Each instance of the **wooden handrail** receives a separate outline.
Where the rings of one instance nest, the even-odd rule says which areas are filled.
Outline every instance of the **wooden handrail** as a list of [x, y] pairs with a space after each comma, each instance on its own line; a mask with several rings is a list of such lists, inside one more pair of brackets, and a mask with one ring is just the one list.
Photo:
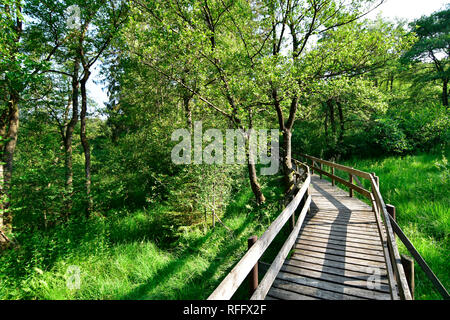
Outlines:
[[[346, 166], [342, 165], [329, 161], [328, 161], [304, 154], [299, 155], [303, 157], [319, 163], [321, 163], [330, 167], [333, 167], [340, 170], [344, 171], [353, 175], [370, 180], [372, 174], [362, 171]], [[315, 167], [314, 170], [318, 170]]]
[[[395, 275], [397, 280], [400, 297], [403, 300], [412, 300], [412, 296], [409, 289], [407, 281], [401, 261], [400, 256], [396, 242], [395, 236], [390, 221], [389, 214], [386, 209], [386, 206], [380, 192], [376, 182], [373, 176], [371, 174], [371, 186], [377, 207], [378, 214], [382, 216], [386, 233], [387, 243], [393, 269]], [[384, 232], [380, 232], [380, 236], [381, 234]]]
[[311, 202], [311, 196], [308, 196], [304, 206], [296, 223], [294, 228], [286, 241], [274, 260], [270, 266], [264, 277], [256, 290], [252, 295], [251, 300], [263, 300], [266, 296], [271, 287], [283, 264], [286, 258], [294, 244], [300, 230], [302, 226]]
[[252, 246], [243, 257], [220, 284], [208, 298], [208, 300], [226, 300], [230, 299], [242, 283], [268, 247], [272, 242], [292, 215], [294, 214], [300, 202], [307, 192], [311, 181], [308, 169], [308, 175], [302, 186], [294, 198], [281, 213], [263, 234]]
[[[370, 196], [371, 192], [363, 187], [360, 181], [356, 177], [364, 178], [370, 181], [371, 177], [372, 177], [370, 173], [359, 170], [339, 164], [321, 159], [308, 155], [304, 154], [300, 154], [301, 157], [308, 159], [312, 162], [311, 170], [315, 171], [332, 179], [332, 183], [338, 182], [344, 185], [350, 189], [350, 195], [353, 196], [352, 189], [364, 196], [370, 200]], [[349, 182], [341, 177], [334, 174], [335, 170], [333, 169], [337, 169], [348, 173], [350, 177]], [[327, 172], [321, 167], [314, 166], [315, 163], [319, 163], [328, 166], [332, 168], [332, 173]], [[354, 179], [359, 185], [353, 183]]]
[[400, 298], [396, 284], [393, 267], [391, 261], [391, 257], [389, 249], [387, 243], [386, 237], [383, 231], [381, 216], [373, 194], [371, 194], [371, 199], [375, 213], [376, 222], [378, 231], [382, 242], [383, 252], [384, 257], [386, 262], [386, 266], [388, 281], [389, 282], [391, 298], [394, 300], [399, 300]]
[[402, 242], [418, 264], [425, 273], [436, 289], [445, 300], [450, 300], [450, 295], [428, 265], [423, 258], [410, 241], [398, 225], [393, 217], [389, 216], [392, 226], [393, 230]]

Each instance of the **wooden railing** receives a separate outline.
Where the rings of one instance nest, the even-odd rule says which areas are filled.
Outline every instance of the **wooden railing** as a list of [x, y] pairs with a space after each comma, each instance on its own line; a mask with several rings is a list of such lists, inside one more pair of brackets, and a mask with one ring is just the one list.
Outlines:
[[[293, 246], [310, 206], [311, 198], [308, 191], [311, 180], [310, 171], [307, 165], [298, 162], [297, 165], [303, 167], [303, 173], [296, 169], [295, 179], [298, 181], [303, 178], [305, 179], [302, 185], [297, 188], [298, 191], [295, 195], [292, 200], [259, 239], [254, 242], [244, 256], [236, 265], [209, 297], [208, 300], [226, 300], [230, 299], [251, 271], [258, 265], [258, 261], [289, 219], [291, 222], [292, 230], [288, 238], [270, 266], [262, 280], [256, 288], [251, 297], [252, 300], [264, 299], [289, 252]], [[300, 204], [301, 211], [295, 223], [295, 213], [298, 209]]]
[[[392, 299], [398, 299], [409, 300], [413, 298], [413, 293], [410, 289], [413, 282], [414, 273], [409, 272], [410, 277], [406, 278], [405, 272], [396, 242], [396, 234], [425, 273], [441, 296], [448, 301], [449, 294], [418, 252], [396, 222], [392, 209], [395, 211], [395, 207], [390, 205], [386, 205], [380, 192], [379, 179], [374, 173], [369, 173], [304, 154], [301, 154], [306, 163], [311, 161], [311, 173], [318, 172], [321, 176], [325, 175], [332, 179], [333, 186], [337, 182], [341, 183], [349, 188], [349, 195], [353, 197], [353, 191], [356, 191], [366, 197], [371, 201], [373, 209], [375, 213], [379, 233], [383, 242], [383, 247]], [[336, 169], [348, 173], [349, 177], [348, 181], [334, 174]], [[371, 188], [370, 191], [364, 188], [358, 177], [369, 180]], [[331, 173], [324, 170], [323, 164], [331, 168]], [[353, 184], [356, 181], [358, 185]]]

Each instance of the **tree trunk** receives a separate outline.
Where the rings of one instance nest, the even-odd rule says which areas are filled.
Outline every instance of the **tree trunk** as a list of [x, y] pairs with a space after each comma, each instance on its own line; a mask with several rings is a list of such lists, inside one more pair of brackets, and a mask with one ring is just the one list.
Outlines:
[[328, 145], [328, 110], [329, 109], [325, 108], [325, 112], [324, 127], [325, 140], [325, 144]]
[[75, 58], [74, 63], [74, 70], [72, 76], [72, 117], [70, 121], [67, 126], [65, 137], [65, 158], [66, 180], [66, 210], [65, 214], [67, 219], [70, 214], [72, 207], [73, 183], [72, 149], [73, 132], [78, 121], [78, 99], [79, 83], [78, 79], [79, 71], [79, 58]]
[[448, 79], [444, 79], [443, 82], [442, 100], [444, 106], [447, 107], [448, 107], [448, 81], [449, 81]]
[[333, 142], [335, 142], [336, 136], [336, 127], [335, 116], [333, 100], [331, 99], [330, 98], [327, 102], [327, 104], [329, 111], [330, 121], [332, 132], [332, 138]]
[[283, 148], [282, 163], [284, 175], [284, 179], [286, 192], [290, 191], [293, 186], [294, 182], [293, 172], [292, 167], [292, 135], [291, 130], [286, 128], [283, 132]]
[[9, 108], [8, 131], [6, 135], [6, 142], [4, 149], [3, 162], [4, 160], [3, 170], [1, 174], [3, 179], [2, 193], [2, 211], [3, 215], [1, 225], [3, 236], [4, 237], [10, 232], [12, 231], [12, 216], [10, 210], [10, 199], [11, 181], [13, 169], [13, 161], [15, 149], [16, 149], [19, 125], [19, 108], [18, 104], [19, 98], [18, 94], [14, 92], [10, 97]]
[[345, 129], [345, 123], [344, 118], [343, 111], [341, 103], [337, 101], [338, 112], [339, 116], [340, 128], [339, 139], [338, 141], [341, 145], [343, 142], [344, 135]]
[[253, 162], [252, 164], [250, 160], [248, 162], [248, 166], [249, 178], [252, 190], [255, 196], [257, 204], [259, 205], [265, 202], [265, 198], [261, 190], [261, 188], [258, 181], [255, 164]]
[[[4, 201], [6, 203], [6, 198], [4, 186], [4, 150], [7, 125], [7, 121], [9, 110], [5, 110], [0, 117], [0, 175], [0, 231], [3, 230]], [[0, 237], [0, 249], [2, 242], [7, 242], [6, 234], [4, 237]]]
[[331, 143], [328, 145], [331, 146], [333, 156], [335, 155], [337, 138], [336, 134], [337, 132], [335, 117], [335, 113], [333, 101], [334, 100], [330, 99], [325, 103], [327, 103], [331, 128]]
[[90, 147], [89, 143], [87, 139], [86, 130], [87, 99], [86, 84], [90, 75], [90, 71], [85, 69], [84, 71], [84, 75], [80, 83], [81, 87], [81, 95], [82, 101], [81, 105], [80, 122], [81, 126], [80, 131], [80, 138], [82, 145], [85, 157], [85, 173], [86, 203], [87, 201], [86, 210], [86, 216], [89, 217], [91, 210], [92, 212], [93, 203], [91, 195], [91, 160]]

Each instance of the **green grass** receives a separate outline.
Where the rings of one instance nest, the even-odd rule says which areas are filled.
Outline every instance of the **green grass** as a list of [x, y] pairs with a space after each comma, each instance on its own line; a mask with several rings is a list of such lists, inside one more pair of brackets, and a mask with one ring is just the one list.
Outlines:
[[[400, 226], [430, 267], [446, 288], [450, 290], [450, 244], [449, 240], [450, 226], [450, 181], [449, 174], [450, 166], [442, 155], [423, 154], [414, 156], [398, 157], [391, 157], [380, 159], [352, 159], [342, 163], [367, 172], [375, 172], [380, 179], [380, 190], [386, 203], [395, 205], [397, 220]], [[415, 299], [440, 299], [440, 295], [434, 290], [432, 284], [416, 262], [415, 267], [416, 275], [415, 280], [416, 284]], [[406, 248], [399, 242], [400, 252], [407, 254]]]
[[[203, 226], [185, 231], [175, 237], [166, 220], [167, 208], [162, 206], [129, 212], [124, 211], [109, 213], [108, 218], [94, 217], [89, 220], [75, 220], [47, 231], [27, 232], [18, 235], [21, 246], [0, 256], [0, 299], [206, 299], [214, 289], [243, 255], [247, 247], [247, 238], [254, 234], [261, 235], [279, 213], [278, 200], [282, 194], [277, 178], [264, 188], [268, 203], [261, 207], [254, 206], [253, 195], [249, 187], [233, 196], [222, 219], [226, 226], [231, 229], [231, 233], [218, 223], [215, 228]], [[76, 266], [80, 272], [80, 289], [71, 289], [66, 285], [71, 275], [68, 271], [70, 266]], [[283, 241], [283, 233], [263, 258], [269, 259], [274, 256]], [[235, 298], [241, 299], [248, 298], [246, 284], [236, 293]]]

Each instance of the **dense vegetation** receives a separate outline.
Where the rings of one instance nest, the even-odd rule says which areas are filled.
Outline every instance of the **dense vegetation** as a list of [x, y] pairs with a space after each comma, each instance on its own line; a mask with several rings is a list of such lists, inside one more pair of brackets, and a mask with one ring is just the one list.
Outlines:
[[[292, 188], [291, 159], [302, 152], [345, 163], [380, 176], [382, 196], [397, 207], [400, 225], [448, 289], [449, 211], [449, 155], [450, 126], [448, 103], [450, 7], [409, 24], [364, 18], [381, 1], [295, 0], [120, 1], [116, 0], [92, 1], [0, 0], [0, 147], [2, 162], [0, 173], [0, 299], [205, 299], [244, 252], [248, 235], [263, 233], [281, 210], [285, 192]], [[174, 164], [171, 157], [174, 129], [185, 128], [191, 136], [198, 120], [205, 129], [280, 129], [280, 172], [273, 176], [260, 175], [261, 164], [252, 162], [248, 153], [244, 164]], [[110, 98], [106, 106], [96, 106], [89, 92], [89, 79], [99, 68]], [[424, 275], [417, 272], [417, 299], [439, 299]], [[82, 273], [79, 290], [67, 285], [75, 266]], [[286, 234], [282, 234], [263, 259], [269, 261]], [[245, 297], [246, 288], [241, 288], [236, 297]]]

